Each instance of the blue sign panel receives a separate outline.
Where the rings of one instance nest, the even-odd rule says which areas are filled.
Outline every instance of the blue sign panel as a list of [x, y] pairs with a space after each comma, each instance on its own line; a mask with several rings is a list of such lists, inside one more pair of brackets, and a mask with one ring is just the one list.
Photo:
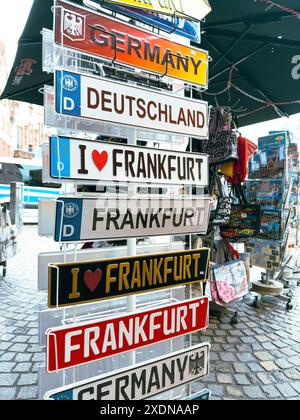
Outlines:
[[79, 241], [80, 239], [82, 220], [83, 200], [76, 198], [60, 198], [57, 202], [56, 216], [55, 227], [55, 241]]
[[186, 19], [173, 16], [169, 15], [159, 14], [140, 9], [131, 8], [104, 2], [101, 7], [104, 7], [115, 12], [125, 15], [131, 18], [144, 23], [155, 27], [165, 31], [169, 33], [174, 33], [189, 39], [194, 42], [199, 43], [201, 42], [201, 29], [200, 22], [191, 21]]
[[56, 74], [56, 112], [76, 116], [80, 116], [81, 104], [81, 77], [79, 74], [71, 73], [67, 71], [57, 71]]

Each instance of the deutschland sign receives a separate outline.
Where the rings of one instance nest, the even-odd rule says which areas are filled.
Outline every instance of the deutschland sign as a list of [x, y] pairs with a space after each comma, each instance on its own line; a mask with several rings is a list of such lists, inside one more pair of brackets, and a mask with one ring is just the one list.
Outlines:
[[133, 368], [127, 368], [122, 370], [78, 383], [71, 386], [51, 391], [46, 394], [44, 399], [51, 400], [110, 400], [114, 401], [125, 400], [141, 400], [149, 398], [177, 387], [195, 381], [208, 375], [209, 373], [209, 357], [210, 345], [207, 343], [203, 343], [153, 360], [147, 363], [144, 362], [137, 365]]
[[101, 199], [87, 198], [59, 198], [57, 201], [54, 239], [58, 242], [69, 242], [112, 239], [123, 239], [133, 237], [159, 236], [164, 235], [205, 234], [208, 228], [210, 205], [210, 198], [206, 196], [195, 198], [155, 198], [150, 197], [133, 199], [121, 198], [105, 198]]
[[172, 95], [109, 80], [65, 71], [56, 71], [55, 85], [56, 99], [56, 112], [71, 116], [94, 120], [155, 131], [194, 137], [199, 139], [208, 137], [208, 106], [207, 102], [176, 97]]
[[90, 302], [146, 292], [204, 281], [208, 281], [208, 274], [210, 249], [205, 248], [196, 250], [130, 257], [118, 258], [106, 260], [77, 263], [53, 264], [49, 265], [49, 283], [48, 304], [51, 308]]
[[55, 372], [89, 363], [137, 349], [196, 332], [207, 328], [209, 319], [208, 312], [208, 298], [204, 297], [168, 305], [154, 309], [128, 314], [123, 314], [113, 318], [90, 321], [72, 326], [68, 325], [47, 330], [47, 373]]
[[58, 136], [52, 136], [50, 140], [50, 177], [57, 179], [87, 181], [96, 181], [149, 183], [169, 185], [195, 185], [199, 187], [204, 187], [208, 185], [208, 155], [168, 151], [164, 150], [130, 146], [115, 143], [85, 140]]
[[142, 69], [148, 72], [175, 78], [191, 84], [207, 88], [208, 84], [208, 75], [209, 59], [208, 52], [203, 50], [173, 42], [167, 38], [144, 29], [139, 28], [85, 8], [79, 7], [65, 1], [57, 1], [55, 11], [55, 44], [79, 51], [85, 54], [92, 55], [111, 63], [115, 62], [129, 67]]

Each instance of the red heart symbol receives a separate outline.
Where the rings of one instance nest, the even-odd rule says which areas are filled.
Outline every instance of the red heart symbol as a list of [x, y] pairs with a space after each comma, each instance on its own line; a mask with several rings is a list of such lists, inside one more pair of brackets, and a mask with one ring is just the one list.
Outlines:
[[93, 272], [89, 270], [85, 272], [84, 276], [84, 280], [85, 284], [90, 291], [93, 292], [94, 292], [100, 283], [102, 278], [102, 270], [100, 269], [98, 269], [94, 272]]
[[106, 165], [108, 161], [108, 153], [105, 151], [101, 152], [101, 153], [96, 150], [95, 149], [92, 153], [92, 156], [94, 163], [99, 170], [100, 171], [102, 171]]

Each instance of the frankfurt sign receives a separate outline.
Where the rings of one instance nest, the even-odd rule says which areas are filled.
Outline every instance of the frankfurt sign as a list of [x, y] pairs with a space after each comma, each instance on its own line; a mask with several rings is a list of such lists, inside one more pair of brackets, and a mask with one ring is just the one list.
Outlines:
[[50, 329], [46, 331], [47, 341], [47, 373], [55, 372], [89, 363], [168, 340], [208, 328], [208, 297], [203, 297], [164, 306], [154, 309], [122, 315], [117, 317], [90, 321], [72, 326], [63, 326]]
[[202, 101], [187, 99], [168, 94], [105, 79], [66, 71], [56, 71], [55, 85], [56, 99], [56, 112], [66, 115], [144, 129], [199, 138], [208, 138], [208, 103]]
[[124, 145], [117, 143], [104, 142], [57, 136], [51, 136], [50, 141], [50, 176], [55, 179], [68, 180], [120, 182], [151, 183], [170, 185], [189, 185], [193, 184], [199, 187], [204, 187], [208, 185], [208, 155], [183, 152], [177, 152]]
[[129, 67], [142, 69], [148, 72], [175, 78], [191, 84], [207, 88], [208, 84], [208, 75], [209, 57], [207, 51], [176, 43], [153, 32], [148, 31], [85, 8], [75, 6], [74, 4], [62, 1], [57, 1], [55, 11], [55, 40], [56, 44], [79, 51], [85, 54], [96, 56], [110, 63], [115, 62]]
[[209, 358], [210, 344], [206, 343], [202, 343], [195, 346], [161, 357], [154, 359], [147, 363], [143, 362], [135, 366], [87, 380], [64, 388], [54, 390], [47, 393], [44, 398], [48, 400], [110, 400], [114, 401], [125, 400], [139, 400], [148, 399], [156, 395], [197, 380], [206, 376], [209, 374]]
[[208, 280], [208, 271], [210, 250], [205, 248], [190, 251], [172, 252], [161, 254], [147, 255], [77, 263], [53, 264], [49, 266], [48, 306], [52, 308], [108, 299], [146, 292]]
[[201, 44], [201, 26], [200, 22], [189, 20], [185, 18], [177, 16], [164, 14], [160, 14], [145, 10], [132, 7], [122, 6], [122, 5], [105, 2], [101, 5], [106, 9], [108, 9], [132, 18], [133, 19], [152, 26], [167, 32], [177, 34], [197, 43]]
[[154, 12], [167, 14], [172, 16], [177, 15], [183, 16], [195, 20], [200, 21], [211, 12], [211, 8], [207, 0], [140, 0], [104, 0], [113, 3], [129, 6], [135, 8], [139, 8]]
[[69, 242], [111, 239], [124, 239], [132, 237], [145, 237], [150, 236], [196, 234], [206, 233], [208, 228], [210, 207], [210, 198], [206, 196], [195, 198], [153, 198], [149, 196], [145, 198], [130, 199], [126, 198], [59, 198], [57, 201], [54, 239], [58, 242]]

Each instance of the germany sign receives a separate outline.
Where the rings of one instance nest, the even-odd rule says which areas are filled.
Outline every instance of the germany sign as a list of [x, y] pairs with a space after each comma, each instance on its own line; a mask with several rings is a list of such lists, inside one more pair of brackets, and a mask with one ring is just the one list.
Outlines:
[[82, 323], [54, 328], [47, 330], [47, 369], [48, 373], [54, 372], [89, 363], [133, 350], [151, 345], [208, 328], [208, 298], [204, 297], [175, 303], [154, 309], [129, 314], [123, 314], [114, 318], [95, 320]]
[[208, 280], [209, 256], [210, 250], [205, 248], [196, 250], [130, 257], [118, 258], [107, 260], [76, 263], [54, 264], [49, 265], [49, 283], [48, 304], [51, 308], [90, 302], [146, 292]]
[[45, 399], [50, 400], [110, 400], [114, 401], [125, 400], [137, 400], [148, 399], [156, 395], [170, 390], [176, 387], [195, 381], [208, 375], [209, 371], [209, 357], [210, 345], [207, 343], [202, 343], [197, 345], [150, 361], [146, 363], [144, 362], [132, 367], [104, 375], [75, 384], [71, 386], [51, 391], [45, 395]]
[[143, 69], [148, 72], [172, 77], [191, 84], [207, 88], [208, 84], [208, 78], [209, 56], [207, 51], [176, 43], [157, 34], [120, 21], [86, 8], [78, 7], [71, 3], [63, 1], [57, 1], [55, 9], [55, 42], [60, 46], [73, 49], [89, 55], [96, 56], [109, 63], [115, 62], [131, 68]]

